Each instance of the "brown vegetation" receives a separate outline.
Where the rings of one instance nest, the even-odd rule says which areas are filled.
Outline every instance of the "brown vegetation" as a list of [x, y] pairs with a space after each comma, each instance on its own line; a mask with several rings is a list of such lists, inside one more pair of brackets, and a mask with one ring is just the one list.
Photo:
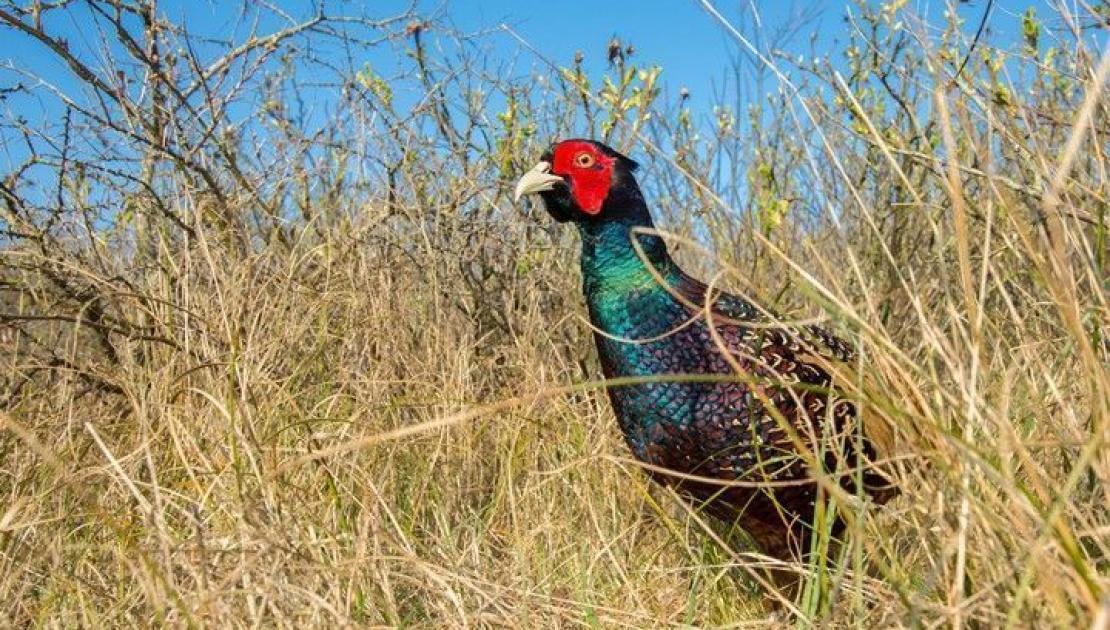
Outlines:
[[[540, 58], [533, 75], [486, 56], [436, 21], [323, 14], [298, 22], [252, 1], [242, 11], [284, 24], [225, 42], [200, 41], [142, 0], [0, 4], [0, 32], [57, 57], [57, 77], [9, 66], [0, 87], [9, 103], [48, 103], [58, 123], [39, 129], [9, 108], [0, 122], [11, 163], [0, 183], [0, 618], [15, 626], [214, 625], [639, 626], [735, 624], [764, 617], [762, 595], [748, 573], [762, 558], [714, 534], [711, 524], [650, 484], [624, 447], [603, 394], [579, 295], [574, 234], [511, 205], [511, 183], [552, 138], [595, 134], [634, 154], [653, 205], [688, 266], [785, 313], [824, 319], [860, 346], [865, 403], [894, 420], [907, 446], [902, 495], [879, 512], [844, 504], [854, 523], [837, 566], [801, 566], [807, 587], [784, 609], [805, 624], [1093, 627], [1110, 616], [1110, 344], [1107, 340], [1109, 111], [1105, 9], [1026, 17], [1024, 40], [1009, 51], [972, 41], [953, 24], [919, 25], [905, 7], [854, 8], [843, 59], [798, 61], [745, 47], [772, 94], [750, 113], [719, 109], [713, 125], [700, 125], [630, 50], [615, 56], [606, 84], [594, 86], [577, 61], [562, 69]], [[51, 19], [67, 11], [104, 36], [106, 56], [78, 49], [51, 32]], [[405, 74], [387, 77], [356, 60], [368, 46], [407, 52]], [[336, 95], [330, 112], [304, 111], [297, 94], [321, 82]], [[405, 107], [395, 93], [415, 90], [421, 95]]]

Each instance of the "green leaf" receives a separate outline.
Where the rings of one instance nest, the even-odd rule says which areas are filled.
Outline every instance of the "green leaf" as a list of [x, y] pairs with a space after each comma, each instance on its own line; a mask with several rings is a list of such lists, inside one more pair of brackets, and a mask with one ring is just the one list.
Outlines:
[[1022, 16], [1022, 32], [1026, 46], [1034, 51], [1038, 49], [1038, 45], [1040, 30], [1040, 24], [1036, 17], [1035, 7], [1029, 6]]

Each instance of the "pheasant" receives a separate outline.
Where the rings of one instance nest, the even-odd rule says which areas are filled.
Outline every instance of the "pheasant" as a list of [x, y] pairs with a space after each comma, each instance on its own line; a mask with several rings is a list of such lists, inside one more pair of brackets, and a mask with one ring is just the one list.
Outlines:
[[[807, 553], [821, 478], [830, 479], [854, 496], [864, 494], [881, 504], [896, 493], [887, 472], [875, 465], [879, 454], [891, 445], [891, 426], [859, 413], [840, 385], [855, 351], [846, 343], [819, 326], [780, 326], [772, 315], [740, 297], [714, 290], [683, 272], [670, 256], [665, 242], [654, 232], [650, 214], [634, 175], [637, 163], [607, 146], [590, 140], [574, 139], [556, 143], [517, 183], [514, 198], [537, 193], [549, 215], [559, 222], [572, 222], [580, 233], [583, 288], [605, 379], [619, 379], [606, 389], [628, 447], [655, 480], [673, 486], [680, 494], [715, 517], [741, 526], [766, 554], [784, 559]], [[834, 535], [844, 527], [836, 521]]]

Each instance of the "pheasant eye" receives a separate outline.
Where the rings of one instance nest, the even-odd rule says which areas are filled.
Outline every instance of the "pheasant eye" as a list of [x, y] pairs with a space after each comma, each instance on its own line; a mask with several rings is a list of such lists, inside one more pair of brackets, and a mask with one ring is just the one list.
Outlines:
[[574, 161], [575, 166], [582, 168], [587, 168], [591, 167], [595, 164], [595, 160], [593, 156], [585, 151], [575, 156]]

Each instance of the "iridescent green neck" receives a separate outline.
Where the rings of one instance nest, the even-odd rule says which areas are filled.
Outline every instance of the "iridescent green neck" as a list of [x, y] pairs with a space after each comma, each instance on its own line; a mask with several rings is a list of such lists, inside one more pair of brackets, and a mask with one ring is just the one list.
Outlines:
[[[663, 240], [655, 235], [635, 232], [636, 227], [652, 229], [650, 219], [641, 220], [623, 220], [583, 223], [579, 224], [582, 243], [581, 264], [585, 291], [588, 299], [604, 294], [613, 295], [625, 294], [653, 289], [664, 290], [656, 276], [668, 278], [675, 270]], [[633, 243], [634, 238], [639, 244], [638, 249]]]

